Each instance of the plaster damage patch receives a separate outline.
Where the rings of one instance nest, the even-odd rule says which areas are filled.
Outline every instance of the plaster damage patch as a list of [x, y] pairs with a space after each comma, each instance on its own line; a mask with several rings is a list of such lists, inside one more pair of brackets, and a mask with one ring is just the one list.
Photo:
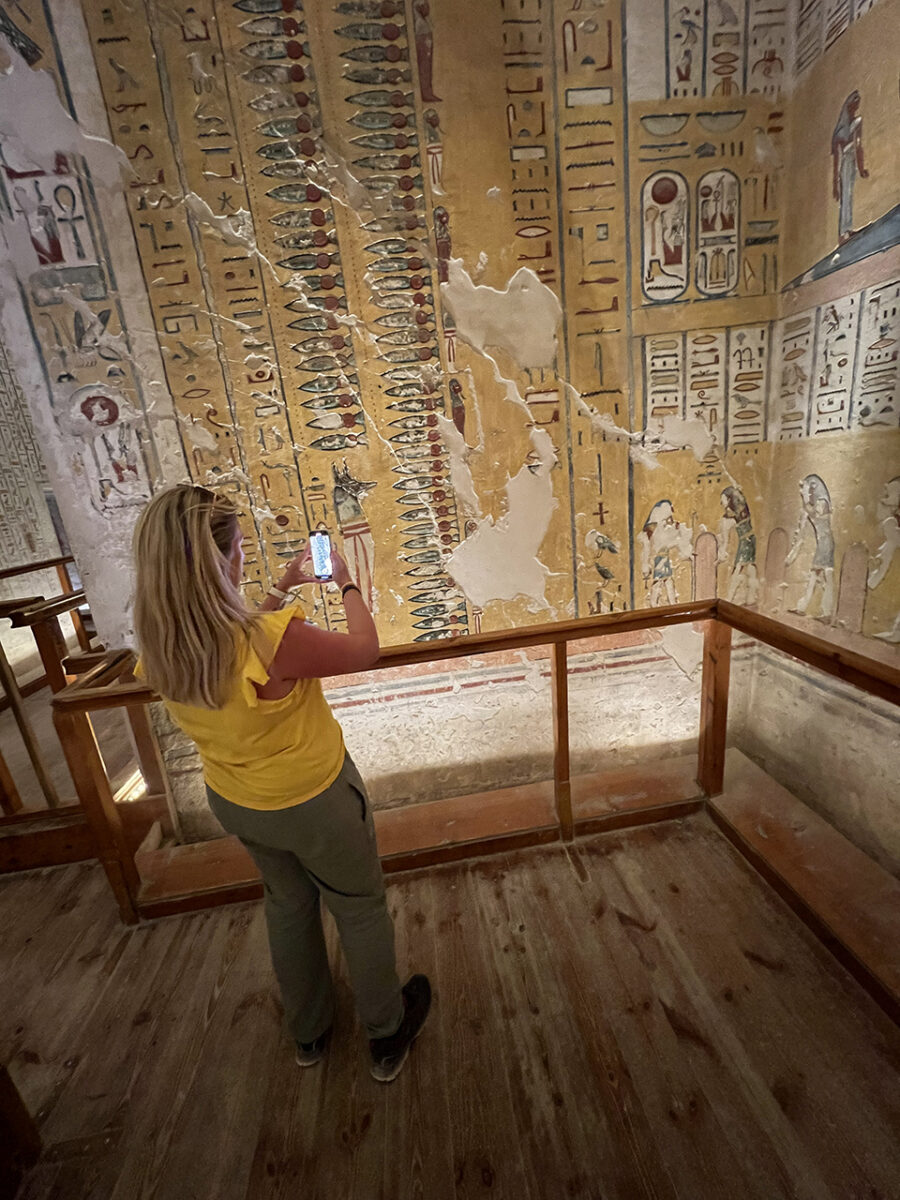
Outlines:
[[703, 654], [703, 636], [689, 624], [680, 624], [659, 629], [662, 644], [667, 654], [685, 674], [689, 678], [693, 677], [702, 664]]
[[470, 469], [466, 460], [468, 449], [462, 434], [451, 419], [441, 414], [437, 414], [438, 426], [450, 457], [450, 472], [451, 484], [459, 501], [467, 515], [477, 518], [481, 518], [481, 507], [475, 489]]
[[557, 296], [529, 268], [521, 268], [513, 275], [504, 291], [474, 283], [460, 259], [451, 258], [449, 264], [449, 281], [441, 285], [442, 300], [453, 315], [459, 337], [478, 352], [486, 354], [490, 348], [503, 350], [521, 369], [551, 367], [558, 353], [556, 332], [562, 317], [561, 305]]
[[446, 570], [474, 606], [483, 607], [491, 600], [511, 600], [523, 595], [539, 606], [546, 607], [545, 582], [550, 572], [536, 557], [557, 504], [552, 491], [551, 471], [556, 462], [556, 454], [549, 436], [544, 429], [533, 429], [530, 434], [532, 450], [523, 466], [506, 486], [507, 512], [496, 523], [490, 516], [481, 521], [476, 531], [453, 551], [446, 562]]
[[10, 66], [0, 73], [0, 134], [7, 166], [24, 172], [37, 166], [48, 173], [53, 173], [58, 153], [85, 157], [90, 161], [93, 179], [110, 189], [121, 186], [123, 174], [132, 177], [134, 173], [124, 152], [106, 139], [86, 134], [65, 109], [60, 101], [55, 80], [48, 72], [30, 68], [4, 38], [0, 37], [0, 46], [9, 58]]
[[659, 450], [690, 449], [699, 463], [705, 460], [716, 444], [715, 438], [706, 423], [698, 417], [682, 417], [672, 414], [654, 422], [648, 428], [647, 433], [649, 438], [659, 438]]
[[[242, 208], [229, 215], [215, 215], [208, 203], [194, 192], [188, 192], [184, 197], [184, 204], [201, 225], [205, 225], [220, 235], [226, 245], [241, 246], [254, 254], [259, 253], [254, 236], [251, 214], [247, 210]], [[272, 265], [264, 256], [260, 256], [274, 272]]]

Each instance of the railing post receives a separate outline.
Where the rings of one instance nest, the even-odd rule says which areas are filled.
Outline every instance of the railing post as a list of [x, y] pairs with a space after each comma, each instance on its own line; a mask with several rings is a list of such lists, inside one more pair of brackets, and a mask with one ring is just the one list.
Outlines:
[[[85, 628], [78, 607], [70, 611], [70, 616], [76, 635], [77, 640], [82, 651], [87, 653], [91, 648], [91, 640]], [[69, 573], [68, 566], [65, 562], [56, 563], [56, 571], [63, 595], [70, 595], [74, 590]]]
[[701, 696], [700, 730], [698, 752], [698, 783], [707, 796], [719, 795], [723, 790], [731, 648], [731, 627], [720, 621], [711, 620], [704, 622], [704, 643]]
[[561, 836], [564, 841], [571, 841], [574, 836], [574, 829], [572, 808], [569, 757], [568, 684], [567, 665], [567, 642], [561, 641], [552, 644], [551, 673], [554, 749], [554, 796]]
[[144, 779], [148, 795], [160, 795], [166, 798], [168, 813], [168, 826], [164, 831], [168, 836], [176, 831], [177, 816], [172, 801], [170, 789], [159, 744], [153, 728], [148, 707], [143, 703], [124, 706], [130, 726], [134, 745], [140, 769]]
[[53, 719], [77, 793], [94, 838], [98, 857], [106, 873], [118, 904], [121, 918], [125, 924], [135, 924], [138, 920], [136, 901], [140, 884], [140, 877], [125, 837], [121, 821], [87, 713], [82, 711], [64, 711], [54, 709]]
[[58, 807], [59, 797], [54, 783], [50, 776], [35, 734], [22, 703], [22, 698], [13, 669], [0, 645], [0, 684], [5, 692], [39, 784], [49, 807]]
[[37, 621], [31, 627], [51, 691], [56, 693], [62, 690], [68, 682], [62, 666], [62, 661], [67, 653], [67, 647], [58, 618], [54, 616]]
[[1, 752], [0, 753], [0, 812], [6, 815], [12, 815], [20, 811], [24, 806], [13, 778], [8, 768]]

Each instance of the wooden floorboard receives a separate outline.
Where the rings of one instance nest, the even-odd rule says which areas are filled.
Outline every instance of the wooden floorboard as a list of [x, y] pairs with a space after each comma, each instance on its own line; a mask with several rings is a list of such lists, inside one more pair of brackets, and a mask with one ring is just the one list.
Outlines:
[[330, 918], [325, 926], [336, 977], [337, 1014], [334, 1045], [320, 1067], [301, 1071], [283, 1032], [259, 903], [191, 913], [136, 927], [121, 927], [99, 866], [82, 864], [0, 879], [0, 1054], [42, 1131], [45, 1154], [26, 1179], [18, 1200], [253, 1200], [452, 1200], [472, 1197], [697, 1200], [889, 1200], [900, 1194], [900, 1032], [704, 816], [394, 876], [388, 882], [401, 976], [424, 969], [433, 980], [435, 1007], [404, 1072], [388, 1087], [369, 1078], [366, 1047]]
[[[674, 939], [667, 911], [656, 907], [642, 885], [642, 879], [618, 848], [614, 847], [601, 861], [608, 896], [610, 925], [618, 924], [627, 936], [613, 939], [621, 962], [629, 963], [645, 999], [649, 999], [656, 1039], [679, 1077], [673, 1099], [675, 1112], [684, 1116], [667, 1124], [657, 1113], [652, 1133], [664, 1159], [669, 1160], [678, 1147], [684, 1155], [695, 1141], [695, 1158], [704, 1152], [707, 1139], [694, 1133], [690, 1117], [708, 1106], [714, 1115], [724, 1141], [717, 1147], [726, 1165], [729, 1159], [743, 1163], [745, 1195], [764, 1197], [788, 1194], [808, 1200], [829, 1195], [818, 1183], [816, 1165], [781, 1118], [774, 1098], [747, 1062], [733, 1023], [721, 1018], [710, 999], [708, 986], [698, 978], [684, 944], [687, 938], [707, 936], [707, 911], [699, 907], [692, 930], [683, 927]], [[710, 1195], [729, 1196], [729, 1174], [718, 1175]], [[655, 840], [650, 836], [632, 839], [642, 850], [640, 865]], [[613, 1018], [623, 1019], [621, 1010], [613, 1010]], [[649, 972], [653, 982], [648, 991], [646, 979]]]
[[462, 1197], [490, 1194], [505, 1198], [529, 1194], [523, 1144], [516, 1123], [509, 1056], [502, 1043], [495, 1013], [496, 1003], [504, 991], [490, 966], [492, 945], [483, 935], [480, 907], [487, 902], [485, 881], [504, 871], [503, 860], [499, 859], [475, 865], [461, 872], [435, 873], [432, 878], [441, 909], [436, 1001], [441, 1005], [440, 1024], [444, 1051], [455, 1195]]
[[[603, 975], [608, 1042], [618, 1048], [650, 1132], [654, 1154], [665, 1172], [668, 1194], [718, 1196], [730, 1174], [728, 1168], [735, 1155], [725, 1133], [734, 1106], [719, 1114], [709, 1101], [685, 1051], [654, 994], [659, 965], [651, 949], [655, 923], [629, 898], [618, 898], [613, 858], [595, 856], [577, 847], [571, 852], [583, 871], [566, 881], [569, 893], [581, 888], [582, 896], [573, 895], [565, 909], [572, 914], [590, 903], [593, 936], [601, 940], [608, 957]], [[569, 918], [555, 944], [555, 953], [563, 958], [586, 955], [577, 925]], [[773, 1195], [764, 1190], [766, 1181], [748, 1173], [745, 1195]]]
[[[729, 1019], [736, 1006], [741, 1015], [734, 1028], [744, 1053], [817, 1163], [827, 1164], [824, 1174], [833, 1196], [878, 1195], [880, 1186], [893, 1175], [895, 1189], [900, 1192], [900, 1161], [897, 1150], [878, 1139], [868, 1142], [867, 1129], [900, 1127], [900, 1094], [889, 1072], [876, 1072], [869, 1078], [860, 1072], [856, 1040], [843, 1037], [845, 1006], [857, 992], [854, 984], [824, 948], [800, 930], [775, 896], [760, 887], [749, 868], [732, 876], [732, 886], [741, 899], [740, 908], [717, 906], [714, 880], [723, 869], [731, 869], [731, 854], [713, 830], [692, 834], [705, 839], [708, 861], [722, 865], [699, 879], [680, 872], [677, 843], [662, 843], [656, 856], [681, 881], [674, 901], [666, 896], [666, 908], [677, 916], [681, 925], [703, 904], [715, 935], [686, 946], [692, 965], [721, 1017]], [[857, 1015], [866, 1044], [890, 1062], [894, 1038], [883, 1039], [884, 1023], [867, 1021], [864, 1006]], [[653, 900], [659, 888], [649, 855], [640, 856], [640, 869]], [[823, 1004], [820, 992], [823, 976], [830, 979], [831, 1003]], [[832, 1086], [836, 1079], [843, 1080], [839, 1090]]]
[[[576, 959], [565, 951], [560, 965], [553, 959], [566, 940], [565, 931], [552, 923], [559, 916], [560, 876], [571, 876], [571, 862], [563, 853], [547, 864], [553, 877], [534, 880], [516, 868], [494, 876], [491, 900], [484, 913], [486, 941], [495, 948], [495, 974], [505, 982], [495, 993], [495, 1022], [506, 1035], [506, 1053], [516, 1085], [514, 1108], [529, 1161], [529, 1178], [556, 1179], [561, 1195], [590, 1195], [589, 1180], [604, 1179], [614, 1195], [620, 1195], [627, 1182], [636, 1196], [670, 1193], [645, 1192], [640, 1170], [634, 1173], [625, 1139], [619, 1139], [621, 1073], [608, 1060], [596, 1032], [607, 1016], [603, 1007], [596, 1004]], [[593, 936], [589, 924], [579, 932], [589, 945]]]
[[431, 1069], [427, 1074], [415, 1071], [402, 1073], [392, 1086], [401, 1085], [397, 1097], [384, 1096], [384, 1148], [380, 1195], [420, 1195], [428, 1200], [450, 1200], [455, 1195], [453, 1184], [455, 1173], [451, 1140], [447, 1135], [452, 1123], [448, 1082], [448, 1039], [453, 1036], [453, 1018], [442, 998], [440, 937], [439, 928], [444, 914], [441, 896], [437, 896], [430, 877], [422, 874], [417, 879], [401, 878], [390, 889], [390, 904], [395, 925], [398, 968], [402, 983], [415, 971], [425, 972], [431, 980], [435, 995], [434, 1006], [416, 1052], [423, 1050], [431, 1056]]
[[866, 855], [823, 818], [791, 794], [736, 748], [727, 754], [724, 792], [710, 799], [711, 814], [731, 838], [814, 924], [823, 936], [849, 956], [848, 965], [865, 972], [886, 1009], [897, 1017], [900, 1009], [900, 881]]

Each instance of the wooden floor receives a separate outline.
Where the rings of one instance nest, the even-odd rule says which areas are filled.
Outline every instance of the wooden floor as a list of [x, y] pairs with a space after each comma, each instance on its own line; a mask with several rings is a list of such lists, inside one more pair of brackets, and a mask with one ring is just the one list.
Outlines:
[[21, 1188], [20, 1199], [165, 1200], [394, 1200], [466, 1197], [728, 1200], [893, 1200], [900, 1195], [900, 1033], [700, 813], [680, 821], [457, 865], [390, 879], [400, 964], [430, 973], [435, 987], [435, 1008], [405, 1071], [390, 1087], [372, 1081], [342, 966], [336, 1039], [324, 1065], [301, 1072], [282, 1034], [259, 904], [203, 912], [127, 929], [119, 925], [101, 871], [88, 863], [0, 880], [1, 979], [0, 1055], [40, 1123], [46, 1155]]

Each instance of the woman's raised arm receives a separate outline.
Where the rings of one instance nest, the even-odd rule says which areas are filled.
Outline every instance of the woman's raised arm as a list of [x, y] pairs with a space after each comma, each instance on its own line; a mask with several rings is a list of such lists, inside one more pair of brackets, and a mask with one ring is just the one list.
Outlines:
[[333, 552], [333, 580], [341, 587], [348, 628], [347, 634], [319, 629], [310, 623], [297, 620], [290, 622], [269, 670], [270, 680], [283, 680], [324, 677], [364, 670], [378, 659], [380, 647], [376, 626], [361, 594], [341, 556]]

